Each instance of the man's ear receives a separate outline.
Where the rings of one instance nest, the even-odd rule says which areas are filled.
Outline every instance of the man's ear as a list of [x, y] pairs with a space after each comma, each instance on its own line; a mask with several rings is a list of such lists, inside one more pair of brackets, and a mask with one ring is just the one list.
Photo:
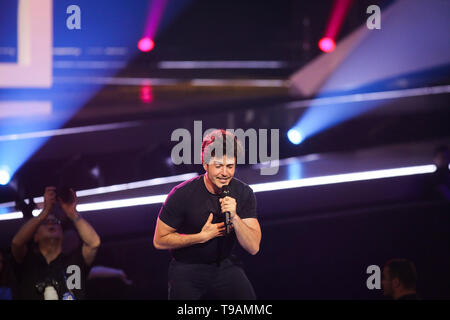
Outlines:
[[205, 171], [207, 171], [207, 167], [208, 165], [203, 161], [202, 160], [202, 164]]

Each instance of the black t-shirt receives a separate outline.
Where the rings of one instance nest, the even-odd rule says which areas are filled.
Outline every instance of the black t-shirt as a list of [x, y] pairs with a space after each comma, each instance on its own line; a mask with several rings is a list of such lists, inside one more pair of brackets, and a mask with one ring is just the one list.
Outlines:
[[[202, 175], [184, 182], [171, 190], [159, 213], [159, 219], [182, 234], [192, 234], [199, 233], [205, 224], [210, 214], [213, 213], [214, 217], [212, 223], [216, 223], [224, 221], [224, 214], [221, 213], [219, 201], [219, 195], [212, 194], [207, 190]], [[211, 263], [223, 260], [230, 255], [236, 241], [236, 236], [233, 230], [229, 235], [214, 238], [204, 243], [194, 245], [178, 249], [171, 250], [172, 256], [178, 261], [189, 263]], [[248, 185], [237, 179], [233, 178], [229, 183], [230, 197], [236, 199], [238, 216], [242, 219], [249, 218], [256, 218], [256, 200], [253, 191]]]
[[[44, 300], [43, 290], [47, 284], [51, 283], [55, 288], [58, 294], [58, 299], [63, 299], [63, 296], [69, 292], [73, 294], [75, 299], [85, 299], [86, 279], [91, 268], [86, 264], [82, 255], [82, 251], [81, 246], [69, 254], [62, 253], [54, 260], [49, 264], [36, 246], [32, 246], [28, 250], [26, 255], [21, 263], [13, 262], [13, 266], [17, 280], [18, 294], [17, 299], [34, 300]], [[67, 281], [71, 284], [76, 284], [74, 276], [78, 274], [79, 269], [80, 279], [80, 289], [76, 288], [69, 290], [67, 286]], [[78, 266], [78, 270], [74, 270]]]

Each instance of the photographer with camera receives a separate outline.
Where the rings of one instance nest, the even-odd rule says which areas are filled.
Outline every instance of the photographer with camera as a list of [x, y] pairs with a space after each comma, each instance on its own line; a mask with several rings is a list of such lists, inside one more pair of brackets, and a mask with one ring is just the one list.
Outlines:
[[[44, 197], [44, 207], [39, 216], [32, 218], [24, 224], [13, 238], [11, 250], [14, 261], [14, 268], [18, 282], [18, 299], [52, 300], [61, 299], [83, 299], [85, 295], [85, 283], [100, 244], [99, 236], [90, 224], [80, 216], [76, 209], [77, 202], [75, 193], [72, 189], [64, 188], [46, 187]], [[73, 224], [83, 243], [81, 247], [70, 253], [62, 253], [63, 233], [60, 219], [57, 218], [57, 206], [58, 202], [65, 215]], [[28, 245], [32, 239], [35, 245]]]

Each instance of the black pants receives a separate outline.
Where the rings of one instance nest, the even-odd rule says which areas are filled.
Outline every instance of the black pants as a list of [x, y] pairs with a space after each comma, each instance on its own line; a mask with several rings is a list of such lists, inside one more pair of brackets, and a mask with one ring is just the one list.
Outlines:
[[252, 286], [241, 267], [235, 264], [229, 259], [225, 259], [219, 265], [215, 264], [192, 264], [179, 262], [172, 260], [169, 267], [168, 278], [168, 296], [169, 300], [191, 300], [206, 299], [223, 300], [227, 299], [234, 300], [255, 300], [256, 296]]

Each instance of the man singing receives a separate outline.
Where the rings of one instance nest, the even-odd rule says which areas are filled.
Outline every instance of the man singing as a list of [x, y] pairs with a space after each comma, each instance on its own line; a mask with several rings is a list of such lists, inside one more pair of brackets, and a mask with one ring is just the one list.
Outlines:
[[[234, 177], [240, 146], [235, 136], [224, 130], [216, 130], [205, 137], [202, 144], [202, 163], [206, 173], [182, 183], [172, 189], [160, 211], [154, 236], [154, 246], [158, 249], [170, 249], [173, 257], [168, 270], [168, 299], [256, 299], [253, 288], [242, 268], [229, 259], [237, 238], [240, 245], [253, 256], [258, 252], [261, 239], [261, 231], [256, 212], [256, 201], [252, 188]], [[229, 217], [229, 233], [226, 232], [227, 228], [225, 216]]]

